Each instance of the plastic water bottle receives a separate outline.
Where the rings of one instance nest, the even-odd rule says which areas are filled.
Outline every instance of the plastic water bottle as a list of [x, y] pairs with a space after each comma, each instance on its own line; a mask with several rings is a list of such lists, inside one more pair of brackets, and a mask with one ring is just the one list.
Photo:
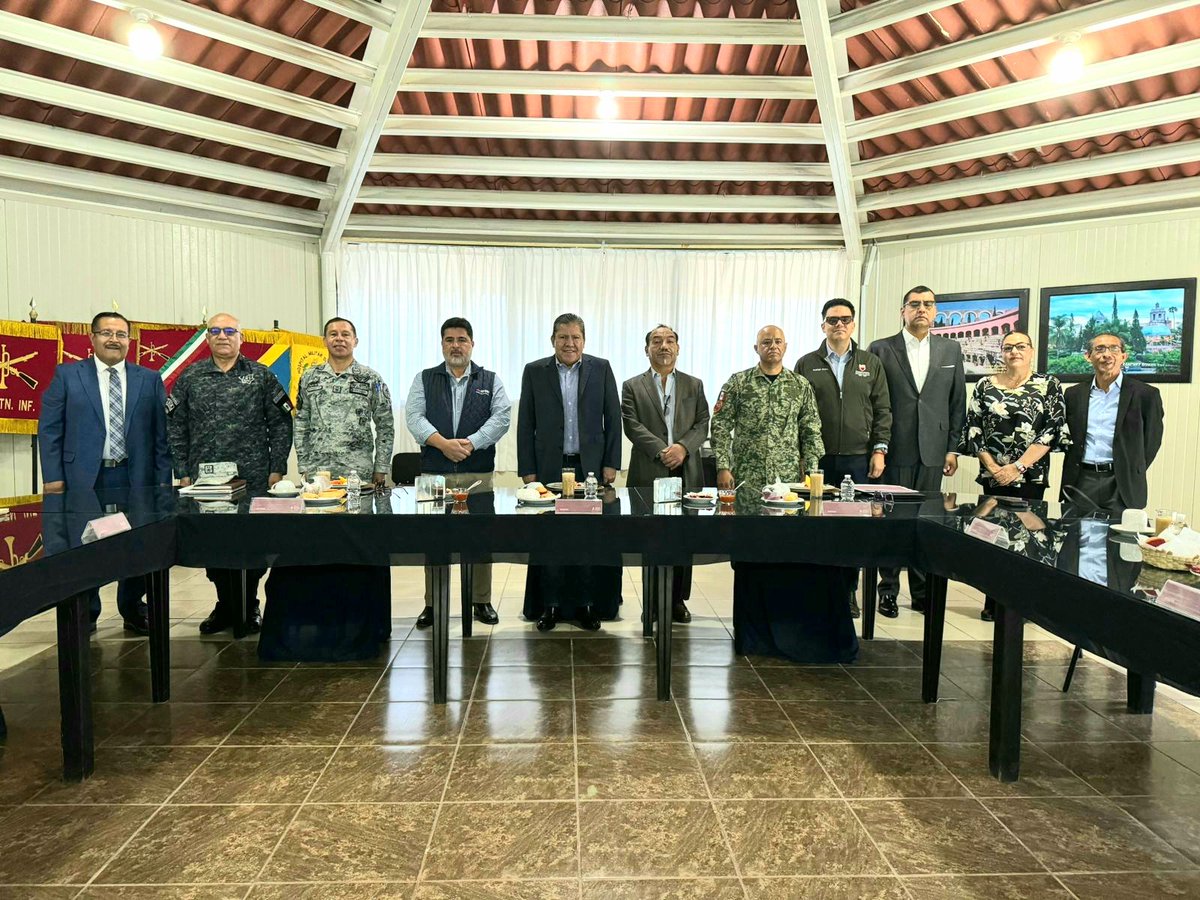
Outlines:
[[852, 502], [854, 499], [855, 485], [850, 475], [846, 474], [843, 479], [840, 486], [840, 500], [844, 502]]
[[593, 500], [598, 498], [598, 482], [593, 472], [589, 472], [584, 484], [584, 495], [585, 499]]
[[347, 505], [348, 509], [357, 510], [360, 508], [361, 489], [361, 480], [356, 470], [351, 470], [346, 480]]

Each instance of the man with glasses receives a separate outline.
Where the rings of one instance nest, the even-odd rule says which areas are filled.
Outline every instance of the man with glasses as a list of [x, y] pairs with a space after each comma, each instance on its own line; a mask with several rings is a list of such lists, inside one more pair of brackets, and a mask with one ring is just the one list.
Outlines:
[[[285, 389], [267, 367], [240, 354], [242, 339], [239, 320], [224, 312], [209, 319], [206, 340], [212, 356], [183, 369], [166, 403], [169, 436], [176, 472], [183, 487], [198, 477], [200, 463], [234, 462], [250, 493], [261, 493], [280, 480], [286, 470], [293, 437], [292, 405]], [[241, 574], [238, 570], [206, 569], [207, 576], [217, 587], [217, 605], [200, 627], [201, 634], [213, 634], [233, 626], [235, 605], [240, 603]], [[262, 623], [255, 592], [265, 569], [247, 570], [248, 625], [255, 632]]]
[[[646, 334], [645, 352], [650, 362], [649, 370], [622, 383], [622, 415], [625, 434], [633, 445], [626, 484], [631, 487], [651, 487], [657, 477], [681, 477], [684, 491], [698, 491], [705, 485], [700, 449], [708, 436], [709, 412], [702, 381], [676, 369], [679, 347], [677, 332], [667, 325], [660, 325]], [[672, 620], [681, 623], [691, 622], [686, 602], [690, 597], [692, 570], [691, 566], [677, 566], [673, 568]]]
[[[68, 490], [95, 491], [100, 501], [123, 502], [130, 488], [169, 485], [173, 482], [165, 412], [166, 395], [159, 373], [126, 361], [130, 340], [130, 323], [122, 314], [98, 313], [91, 322], [92, 358], [58, 366], [43, 395], [39, 424], [39, 452], [45, 480], [43, 488], [47, 494]], [[123, 580], [118, 586], [117, 605], [127, 631], [142, 635], [148, 634], [144, 577]], [[101, 609], [99, 590], [90, 592], [90, 609], [93, 632]]]
[[[959, 344], [947, 338], [929, 334], [936, 315], [936, 297], [931, 288], [919, 284], [905, 293], [901, 307], [902, 329], [898, 334], [872, 342], [868, 350], [881, 360], [886, 376], [892, 411], [892, 428], [883, 481], [923, 491], [939, 491], [943, 476], [953, 476], [958, 466], [956, 451], [966, 414], [966, 393], [963, 357]], [[899, 569], [880, 569], [879, 613], [892, 619], [898, 615]], [[908, 580], [913, 610], [924, 611], [926, 600], [926, 573], [910, 567]]]
[[[416, 373], [406, 401], [406, 426], [421, 449], [421, 473], [445, 476], [447, 490], [470, 487], [477, 480], [479, 493], [492, 493], [496, 445], [511, 427], [511, 404], [499, 375], [472, 362], [474, 328], [466, 318], [452, 316], [441, 325], [441, 351], [444, 362]], [[492, 603], [492, 564], [473, 564], [471, 586], [474, 619], [486, 625], [497, 625], [500, 619]], [[415, 625], [420, 629], [433, 625], [433, 570], [425, 568], [425, 606]]]
[[[804, 376], [813, 387], [821, 420], [825, 455], [819, 460], [826, 484], [838, 486], [847, 474], [859, 486], [871, 479], [877, 480], [883, 474], [892, 424], [892, 413], [886, 375], [878, 357], [860, 348], [853, 340], [856, 313], [851, 302], [839, 297], [826, 302], [822, 310], [822, 330], [826, 337], [820, 347], [797, 360], [795, 372]], [[852, 589], [850, 599], [852, 616], [859, 616], [856, 595]]]
[[1143, 509], [1147, 502], [1147, 470], [1154, 460], [1162, 443], [1164, 414], [1160, 391], [1154, 386], [1124, 375], [1123, 367], [1128, 357], [1124, 340], [1118, 335], [1103, 333], [1091, 338], [1085, 354], [1094, 371], [1092, 381], [1073, 385], [1064, 391], [1068, 426], [1074, 438], [1065, 455], [1062, 477], [1061, 500], [1095, 507], [1117, 516], [1125, 509]]

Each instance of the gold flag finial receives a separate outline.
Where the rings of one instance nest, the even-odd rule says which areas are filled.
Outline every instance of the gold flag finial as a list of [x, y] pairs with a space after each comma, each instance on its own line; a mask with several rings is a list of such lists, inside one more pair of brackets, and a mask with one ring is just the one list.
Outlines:
[[112, 312], [119, 312], [119, 307], [118, 302], [115, 298], [111, 300]]
[[32, 323], [36, 323], [38, 319], [38, 311], [37, 311], [35, 298], [32, 295], [29, 302], [29, 321]]

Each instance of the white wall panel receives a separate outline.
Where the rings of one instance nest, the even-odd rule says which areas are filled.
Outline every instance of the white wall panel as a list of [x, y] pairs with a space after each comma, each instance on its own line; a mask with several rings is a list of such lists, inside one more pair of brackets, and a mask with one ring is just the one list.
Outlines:
[[[1200, 212], [1125, 220], [1109, 225], [1075, 225], [1017, 229], [980, 236], [918, 240], [882, 245], [864, 295], [867, 301], [860, 335], [867, 341], [899, 330], [899, 309], [904, 291], [917, 284], [926, 284], [938, 292], [1028, 288], [1031, 296], [1030, 329], [1036, 332], [1041, 287], [1200, 275]], [[1166, 413], [1164, 447], [1149, 473], [1150, 507], [1166, 506], [1187, 511], [1194, 521], [1200, 513], [1200, 498], [1196, 474], [1197, 448], [1200, 444], [1200, 360], [1193, 360], [1193, 385], [1160, 385]], [[945, 483], [948, 490], [976, 492], [977, 463], [965, 459], [959, 474]], [[1062, 455], [1054, 454], [1052, 492], [1056, 497]]]
[[[118, 214], [55, 203], [0, 199], [0, 319], [26, 319], [30, 297], [35, 297], [41, 320], [86, 321], [116, 300], [121, 312], [133, 320], [200, 323], [203, 310], [233, 312], [249, 328], [271, 328], [276, 319], [282, 329], [315, 332], [321, 325], [316, 242], [125, 213]], [[0, 497], [29, 490], [31, 465], [28, 436], [0, 435]]]

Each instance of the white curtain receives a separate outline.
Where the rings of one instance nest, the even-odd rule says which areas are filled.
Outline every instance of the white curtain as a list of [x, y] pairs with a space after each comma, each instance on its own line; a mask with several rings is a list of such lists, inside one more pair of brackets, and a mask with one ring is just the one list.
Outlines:
[[[731, 373], [757, 364], [753, 348], [757, 330], [768, 323], [781, 326], [788, 337], [787, 365], [819, 345], [820, 306], [831, 297], [846, 296], [850, 266], [842, 251], [686, 251], [464, 247], [372, 243], [344, 245], [338, 289], [338, 312], [356, 323], [360, 339], [357, 358], [380, 372], [392, 390], [397, 416], [396, 452], [417, 448], [403, 424], [403, 406], [413, 378], [422, 369], [441, 362], [439, 325], [450, 316], [463, 316], [473, 324], [475, 362], [498, 373], [514, 403], [513, 428], [498, 448], [497, 469], [515, 471], [516, 405], [524, 364], [551, 354], [551, 327], [555, 316], [569, 311], [582, 316], [586, 325], [586, 353], [609, 359], [618, 383], [648, 369], [644, 334], [662, 322], [678, 331], [681, 350], [679, 369], [702, 378], [710, 405]], [[623, 468], [628, 466], [628, 444], [623, 455]]]

